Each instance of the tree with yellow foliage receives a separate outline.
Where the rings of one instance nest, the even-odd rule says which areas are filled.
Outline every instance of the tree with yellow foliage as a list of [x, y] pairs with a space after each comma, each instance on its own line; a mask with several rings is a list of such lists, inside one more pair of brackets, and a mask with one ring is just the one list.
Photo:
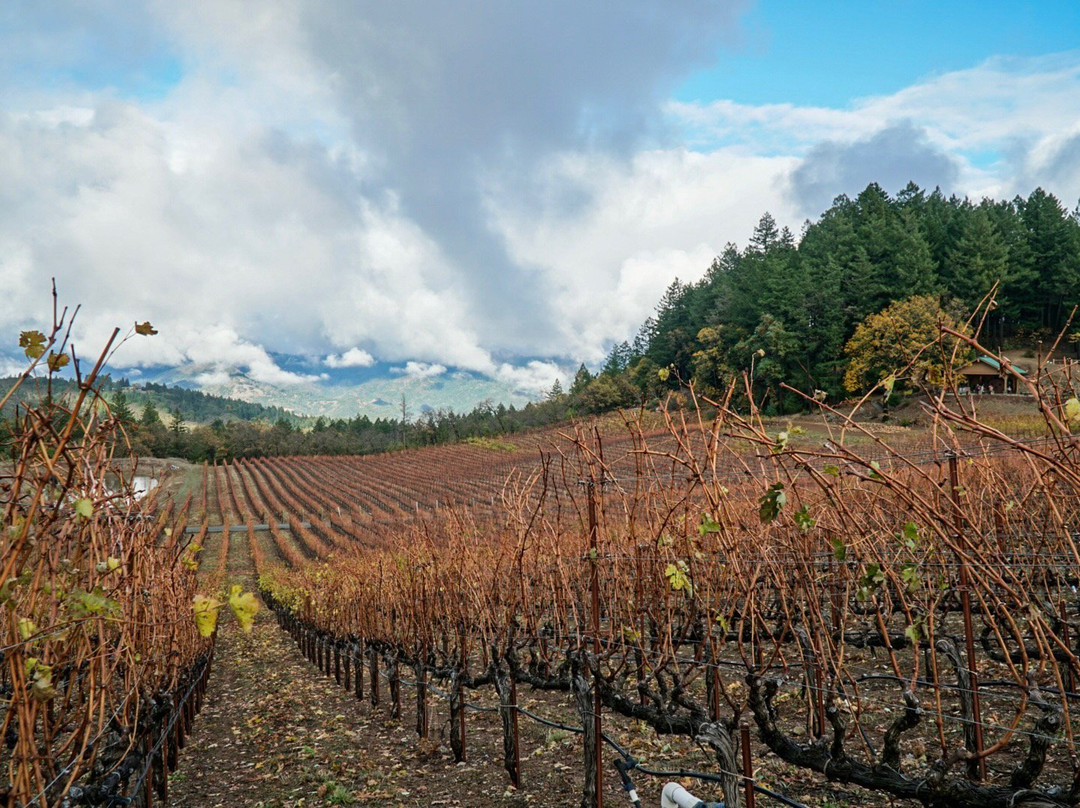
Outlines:
[[970, 350], [958, 344], [956, 339], [943, 334], [941, 326], [947, 326], [962, 333], [970, 333], [970, 329], [957, 315], [942, 308], [939, 298], [932, 295], [917, 295], [893, 303], [878, 313], [870, 315], [858, 325], [843, 350], [850, 359], [844, 378], [845, 389], [851, 392], [867, 389], [884, 381], [890, 388], [892, 382], [902, 381], [913, 388], [928, 384], [938, 386], [946, 382], [946, 368], [970, 360]]

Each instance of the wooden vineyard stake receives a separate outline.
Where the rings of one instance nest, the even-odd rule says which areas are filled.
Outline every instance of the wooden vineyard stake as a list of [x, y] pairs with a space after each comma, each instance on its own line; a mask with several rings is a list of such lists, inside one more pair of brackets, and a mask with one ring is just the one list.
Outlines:
[[402, 710], [399, 670], [397, 657], [393, 654], [387, 655], [387, 664], [388, 678], [391, 701], [391, 718], [400, 718]]
[[416, 681], [416, 733], [422, 739], [427, 739], [429, 735], [429, 722], [427, 702], [427, 671], [422, 659], [416, 663], [415, 669]]
[[360, 642], [354, 652], [355, 672], [354, 694], [357, 700], [362, 700], [364, 697], [364, 677], [363, 654], [362, 650], [363, 642]]
[[965, 557], [967, 549], [965, 525], [960, 501], [961, 493], [958, 476], [958, 457], [950, 451], [948, 458], [951, 497], [956, 541], [960, 549], [957, 554], [959, 567], [961, 601], [963, 612], [966, 650], [966, 663], [970, 679], [972, 720], [965, 728], [965, 743], [977, 758], [968, 761], [968, 777], [979, 780], [986, 780], [986, 761], [982, 754], [984, 743], [978, 678], [972, 612], [970, 576]]
[[516, 682], [512, 672], [507, 671], [501, 665], [495, 670], [494, 683], [500, 703], [500, 709], [503, 731], [504, 765], [515, 788], [521, 788], [519, 739]]
[[711, 721], [716, 722], [720, 720], [720, 691], [722, 684], [719, 671], [716, 642], [715, 637], [709, 636], [709, 667], [706, 675], [707, 697]]
[[460, 762], [466, 761], [464, 698], [462, 676], [461, 671], [455, 670], [451, 676], [451, 685], [449, 698], [450, 716], [450, 742], [455, 761]]
[[600, 808], [602, 788], [601, 772], [596, 768], [597, 748], [602, 742], [597, 732], [594, 719], [593, 694], [585, 677], [586, 665], [583, 652], [578, 652], [577, 663], [571, 674], [571, 686], [577, 709], [581, 718], [583, 730], [582, 738], [583, 744], [584, 779], [582, 804], [582, 808]]
[[740, 725], [740, 740], [744, 785], [745, 808], [755, 808], [755, 796], [752, 758], [750, 745], [751, 741], [750, 728], [748, 722], [744, 721]]
[[380, 698], [380, 690], [378, 660], [378, 654], [376, 648], [372, 647], [369, 650], [370, 698], [371, 705], [374, 707], [378, 706]]

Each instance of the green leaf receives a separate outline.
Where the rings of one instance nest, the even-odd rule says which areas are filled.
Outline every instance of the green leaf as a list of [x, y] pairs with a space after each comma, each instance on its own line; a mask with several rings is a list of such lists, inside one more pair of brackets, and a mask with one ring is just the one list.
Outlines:
[[121, 608], [118, 602], [107, 597], [104, 590], [99, 586], [95, 586], [91, 592], [87, 592], [80, 590], [74, 590], [69, 597], [73, 613], [78, 617], [84, 617], [95, 615], [115, 616], [120, 613]]
[[665, 382], [669, 379], [670, 373], [669, 368], [660, 368], [657, 372], [658, 377], [660, 381]]
[[797, 435], [802, 434], [806, 431], [801, 427], [797, 426], [793, 426], [777, 434], [772, 449], [772, 453], [779, 453], [786, 449], [791, 437]]
[[135, 328], [135, 333], [144, 336], [151, 336], [155, 335], [159, 332], [155, 329], [154, 329], [149, 321], [146, 321], [142, 323], [136, 323]]
[[899, 537], [902, 543], [909, 549], [915, 549], [919, 541], [919, 537], [917, 525], [913, 522], [906, 522]]
[[835, 560], [839, 562], [843, 562], [846, 560], [847, 552], [847, 548], [842, 538], [838, 537], [835, 537], [830, 540]]
[[879, 563], [873, 562], [867, 564], [863, 575], [858, 582], [860, 587], [856, 594], [858, 600], [866, 600], [876, 592], [885, 580], [884, 570]]
[[759, 501], [759, 515], [760, 519], [763, 524], [769, 524], [775, 520], [786, 503], [786, 496], [783, 483], [777, 482], [772, 485]]
[[834, 476], [840, 476], [840, 469], [838, 465], [832, 464], [825, 464], [823, 467], [823, 473]]
[[921, 630], [919, 625], [913, 624], [907, 627], [904, 632], [905, 636], [913, 643], [917, 643], [921, 640], [922, 636]]
[[19, 346], [24, 349], [27, 358], [32, 359], [38, 359], [44, 354], [46, 342], [46, 338], [44, 334], [37, 330], [30, 330], [21, 332], [19, 342]]
[[89, 498], [82, 498], [74, 501], [74, 508], [77, 514], [85, 519], [90, 519], [94, 511], [93, 504]]
[[712, 518], [710, 514], [703, 512], [701, 521], [698, 528], [699, 535], [703, 537], [708, 534], [713, 533], [718, 533], [721, 529], [721, 525]]
[[918, 576], [918, 565], [912, 562], [903, 565], [900, 572], [901, 578], [904, 582], [908, 593], [911, 594], [918, 590], [921, 585], [921, 582]]
[[803, 505], [800, 509], [793, 514], [793, 518], [798, 527], [804, 531], [808, 531], [816, 525], [816, 521], [809, 514], [807, 505]]

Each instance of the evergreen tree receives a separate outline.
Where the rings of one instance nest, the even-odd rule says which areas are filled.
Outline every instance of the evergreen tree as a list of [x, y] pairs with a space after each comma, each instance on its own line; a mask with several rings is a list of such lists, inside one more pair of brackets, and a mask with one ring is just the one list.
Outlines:
[[[1068, 313], [1080, 300], [1080, 226], [1064, 209], [1055, 197], [1038, 188], [1026, 199], [1018, 203], [1021, 218], [1027, 231], [1027, 240], [1034, 277], [1035, 299], [1031, 302], [1039, 307], [1037, 314], [1041, 327], [1052, 334], [1063, 327]], [[1029, 311], [1028, 315], [1036, 315], [1036, 311]]]
[[120, 388], [112, 397], [112, 401], [110, 405], [110, 409], [113, 417], [126, 427], [135, 423], [135, 417], [124, 391]]
[[962, 303], [967, 309], [972, 310], [992, 288], [995, 283], [1002, 283], [1005, 288], [1009, 287], [1008, 268], [1008, 250], [993, 221], [985, 208], [980, 207], [971, 209], [958, 218], [958, 232], [946, 251], [947, 259], [942, 268], [941, 279], [947, 291]]
[[140, 425], [144, 427], [153, 427], [161, 424], [161, 419], [157, 409], [152, 400], [147, 399], [142, 409], [139, 421]]
[[576, 373], [569, 391], [571, 397], [579, 397], [584, 390], [593, 379], [593, 376], [583, 362]]

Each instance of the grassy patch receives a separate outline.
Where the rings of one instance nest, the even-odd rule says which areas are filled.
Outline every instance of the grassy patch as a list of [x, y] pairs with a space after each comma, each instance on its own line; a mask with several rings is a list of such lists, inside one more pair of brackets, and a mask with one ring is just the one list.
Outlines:
[[485, 437], [473, 436], [466, 439], [466, 444], [493, 451], [502, 451], [509, 452], [516, 451], [518, 447], [514, 443], [503, 442], [491, 437]]

